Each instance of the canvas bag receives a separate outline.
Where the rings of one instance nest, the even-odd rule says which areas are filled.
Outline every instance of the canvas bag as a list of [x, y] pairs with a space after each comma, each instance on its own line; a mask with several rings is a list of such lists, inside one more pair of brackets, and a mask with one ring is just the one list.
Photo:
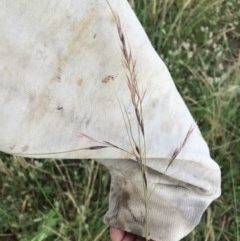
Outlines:
[[0, 151], [16, 155], [39, 158], [60, 158], [95, 159], [110, 169], [112, 179], [109, 201], [109, 209], [105, 216], [105, 222], [112, 226], [158, 241], [172, 241], [179, 240], [190, 232], [198, 223], [203, 212], [212, 201], [220, 195], [220, 171], [218, 166], [210, 157], [208, 148], [200, 133], [198, 128], [178, 92], [166, 67], [155, 51], [127, 1], [123, 0], [66, 0], [62, 1], [56, 0], [24, 0], [20, 1], [2, 0], [0, 6]]

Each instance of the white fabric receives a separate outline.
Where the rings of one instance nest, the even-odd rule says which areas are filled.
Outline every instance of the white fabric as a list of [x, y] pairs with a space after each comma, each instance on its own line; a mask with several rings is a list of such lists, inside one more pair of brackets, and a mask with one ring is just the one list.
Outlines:
[[[0, 6], [0, 151], [28, 157], [45, 158], [76, 158], [80, 159], [93, 158], [108, 167], [112, 176], [109, 209], [104, 220], [111, 225], [146, 237], [144, 210], [143, 176], [133, 154], [138, 151], [132, 145], [134, 139], [138, 144], [138, 148], [145, 151], [147, 170], [148, 202], [148, 231], [151, 238], [157, 241], [177, 241], [186, 235], [195, 227], [204, 211], [211, 202], [220, 195], [220, 171], [218, 166], [210, 157], [208, 148], [188, 110], [178, 92], [166, 67], [153, 48], [140, 24], [126, 0], [109, 0], [110, 7], [106, 0], [23, 0], [19, 1], [1, 0]], [[136, 62], [136, 71], [145, 132], [142, 136], [136, 116], [126, 78], [127, 70], [123, 63], [123, 54], [116, 21], [116, 16], [120, 18], [121, 29], [125, 37], [128, 53], [132, 52], [132, 60]], [[176, 158], [168, 168], [172, 155], [183, 145]], [[189, 130], [193, 130], [187, 137]], [[132, 137], [127, 134], [131, 131]]]

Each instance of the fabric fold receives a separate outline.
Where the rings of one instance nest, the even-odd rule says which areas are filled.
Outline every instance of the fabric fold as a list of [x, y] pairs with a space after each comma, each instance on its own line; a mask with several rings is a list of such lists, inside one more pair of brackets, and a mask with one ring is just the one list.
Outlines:
[[[159, 171], [151, 168], [147, 168], [147, 199], [144, 192], [144, 187], [142, 174], [138, 164], [132, 160], [97, 160], [108, 168], [111, 174], [111, 186], [109, 200], [109, 210], [105, 215], [104, 220], [108, 225], [157, 241], [177, 241], [181, 239], [194, 229], [199, 222], [203, 213], [211, 202], [220, 195], [218, 179], [220, 178], [220, 172], [218, 168], [207, 169], [207, 173], [202, 172], [203, 176], [198, 177], [198, 185], [193, 185], [191, 182], [193, 174], [190, 171], [184, 175], [184, 180], [179, 180], [177, 175], [171, 175], [170, 172], [161, 172], [161, 167]], [[180, 170], [175, 164], [170, 168], [180, 172], [184, 166], [188, 171], [188, 164], [194, 165], [195, 160], [193, 161], [176, 160], [176, 162], [182, 162]], [[157, 161], [163, 163], [169, 160], [159, 159], [157, 160], [148, 160], [147, 163], [148, 166]], [[196, 163], [195, 168], [199, 168]]]

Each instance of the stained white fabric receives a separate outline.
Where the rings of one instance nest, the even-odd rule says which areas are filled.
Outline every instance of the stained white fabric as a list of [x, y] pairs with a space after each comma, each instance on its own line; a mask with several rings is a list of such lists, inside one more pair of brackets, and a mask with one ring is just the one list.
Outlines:
[[[109, 203], [109, 210], [105, 216], [105, 222], [112, 226], [158, 241], [177, 241], [189, 233], [198, 223], [202, 214], [209, 204], [220, 195], [220, 171], [218, 165], [211, 159], [208, 147], [191, 115], [179, 94], [165, 65], [153, 48], [141, 25], [126, 0], [40, 0], [23, 0], [19, 1], [1, 0], [0, 6], [0, 150], [4, 152], [27, 157], [46, 158], [73, 158], [82, 159], [93, 158], [110, 169], [112, 179]], [[141, 102], [137, 106], [142, 122], [139, 122], [131, 96], [131, 92], [127, 83], [128, 69], [124, 63], [123, 41], [124, 41], [132, 72], [136, 73], [138, 93], [137, 100]], [[143, 174], [135, 156], [143, 155], [142, 161], [146, 169]], [[145, 206], [144, 181], [145, 176], [147, 185], [147, 219]], [[144, 133], [140, 127], [144, 126]]]

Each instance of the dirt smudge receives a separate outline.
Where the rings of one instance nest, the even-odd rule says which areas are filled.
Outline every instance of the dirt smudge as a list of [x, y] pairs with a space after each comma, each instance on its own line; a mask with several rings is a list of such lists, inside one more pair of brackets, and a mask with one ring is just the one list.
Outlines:
[[83, 82], [83, 80], [84, 79], [81, 78], [77, 79], [76, 83], [79, 87], [82, 86]]
[[28, 144], [27, 146], [26, 144], [25, 146], [21, 148], [22, 152], [26, 152], [29, 148]]
[[69, 42], [68, 46], [66, 48], [66, 52], [63, 57], [62, 60], [62, 62], [66, 64], [70, 59], [74, 58], [74, 56], [78, 55], [80, 51], [81, 51], [86, 47], [89, 42], [89, 30], [94, 21], [96, 21], [95, 14], [96, 16], [96, 7], [93, 5], [89, 10], [89, 14], [86, 15], [86, 17], [75, 23], [74, 27], [75, 33], [72, 38]]
[[26, 118], [27, 123], [31, 124], [35, 124], [35, 125], [41, 121], [47, 112], [47, 108], [49, 105], [49, 97], [44, 93], [42, 94], [40, 94], [36, 95], [30, 103], [30, 109], [28, 114]]
[[111, 75], [109, 75], [105, 77], [100, 81], [105, 84], [110, 82], [111, 80], [114, 81], [114, 77]]

